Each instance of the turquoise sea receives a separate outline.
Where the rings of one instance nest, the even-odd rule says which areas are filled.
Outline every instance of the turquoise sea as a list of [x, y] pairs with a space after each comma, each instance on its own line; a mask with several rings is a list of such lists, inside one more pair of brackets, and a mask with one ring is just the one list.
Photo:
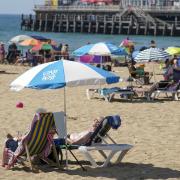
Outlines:
[[[32, 35], [40, 35], [54, 40], [58, 43], [69, 44], [70, 50], [71, 51], [72, 51], [84, 45], [88, 42], [92, 43], [101, 42], [111, 42], [117, 45], [119, 45], [121, 41], [127, 37], [127, 35], [110, 35], [98, 34], [78, 33], [62, 33], [32, 32], [24, 31], [20, 30], [21, 16], [22, 15], [0, 15], [0, 41], [2, 41], [8, 45], [8, 41], [13, 37], [17, 35], [23, 34]], [[138, 49], [143, 46], [149, 46], [149, 44], [151, 40], [155, 40], [158, 47], [163, 48], [165, 48], [169, 46], [180, 46], [180, 37], [173, 37], [153, 36], [129, 35], [128, 37], [135, 42], [136, 42], [136, 49]]]

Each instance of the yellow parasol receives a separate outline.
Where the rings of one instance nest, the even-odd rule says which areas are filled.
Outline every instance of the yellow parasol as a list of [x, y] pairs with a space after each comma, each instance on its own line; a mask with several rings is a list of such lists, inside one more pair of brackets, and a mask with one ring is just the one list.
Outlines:
[[180, 54], [180, 47], [168, 47], [165, 51], [171, 55], [175, 55]]

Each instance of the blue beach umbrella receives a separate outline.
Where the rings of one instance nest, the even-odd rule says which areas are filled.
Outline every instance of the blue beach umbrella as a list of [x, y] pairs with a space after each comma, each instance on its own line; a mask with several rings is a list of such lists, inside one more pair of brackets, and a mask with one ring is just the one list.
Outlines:
[[[144, 62], [155, 61], [164, 60], [170, 56], [169, 54], [161, 49], [157, 48], [150, 48], [145, 50], [144, 50], [138, 53], [138, 54], [135, 58], [134, 60], [138, 63], [138, 62], [142, 63], [140, 62]], [[156, 81], [155, 74], [154, 66], [153, 64], [153, 69], [154, 81]]]
[[134, 51], [133, 50], [132, 57], [134, 60], [136, 57], [140, 52], [141, 51], [136, 51], [138, 50]]
[[[119, 77], [114, 74], [99, 68], [87, 64], [76, 62], [65, 60], [58, 60], [60, 61], [56, 61], [42, 64], [32, 68], [24, 73], [16, 79], [10, 84], [11, 89], [17, 91], [18, 91], [24, 88], [43, 89], [52, 89], [63, 88], [64, 86], [64, 101], [65, 123], [65, 130], [67, 129], [66, 126], [66, 98], [65, 93], [66, 95], [65, 88], [66, 86], [71, 87], [79, 86], [83, 85], [108, 84], [115, 83], [119, 82]], [[66, 165], [68, 165], [67, 156], [67, 148], [66, 151]], [[67, 138], [66, 141], [67, 143]]]
[[10, 84], [11, 89], [14, 90], [18, 91], [24, 88], [45, 89], [54, 89], [61, 88], [66, 86], [70, 86], [70, 87], [83, 85], [108, 84], [115, 83], [119, 82], [119, 77], [114, 74], [99, 68], [92, 66], [92, 65], [76, 62], [65, 60], [58, 60], [60, 61], [56, 61], [42, 64], [30, 69], [20, 76]]
[[138, 54], [135, 58], [135, 61], [140, 62], [146, 62], [151, 61], [164, 60], [170, 56], [168, 53], [158, 48], [150, 48], [145, 50], [144, 50], [139, 53]]
[[111, 54], [116, 53], [116, 55], [122, 55], [123, 50], [117, 46], [111, 43], [103, 42], [98, 42], [100, 43], [92, 44], [88, 44], [84, 46], [81, 47], [73, 52], [72, 55], [76, 56], [80, 56], [88, 54], [93, 55], [97, 55], [104, 56], [113, 55]]

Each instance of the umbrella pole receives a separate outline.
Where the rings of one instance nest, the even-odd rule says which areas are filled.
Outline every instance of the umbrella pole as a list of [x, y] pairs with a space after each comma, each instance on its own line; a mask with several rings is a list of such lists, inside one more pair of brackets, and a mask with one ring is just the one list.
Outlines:
[[65, 132], [66, 136], [65, 138], [66, 152], [66, 169], [68, 169], [68, 155], [67, 142], [67, 121], [66, 108], [66, 89], [64, 86], [64, 114], [65, 128], [66, 134]]
[[153, 61], [153, 70], [154, 82], [156, 82], [155, 72], [154, 63]]
[[101, 56], [100, 64], [101, 68], [102, 70], [103, 68], [103, 56]]

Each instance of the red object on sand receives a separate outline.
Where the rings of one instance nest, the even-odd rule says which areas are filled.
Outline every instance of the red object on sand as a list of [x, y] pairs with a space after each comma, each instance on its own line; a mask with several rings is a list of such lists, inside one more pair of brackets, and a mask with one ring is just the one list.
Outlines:
[[23, 108], [23, 106], [24, 106], [22, 102], [18, 102], [16, 105], [16, 108]]

